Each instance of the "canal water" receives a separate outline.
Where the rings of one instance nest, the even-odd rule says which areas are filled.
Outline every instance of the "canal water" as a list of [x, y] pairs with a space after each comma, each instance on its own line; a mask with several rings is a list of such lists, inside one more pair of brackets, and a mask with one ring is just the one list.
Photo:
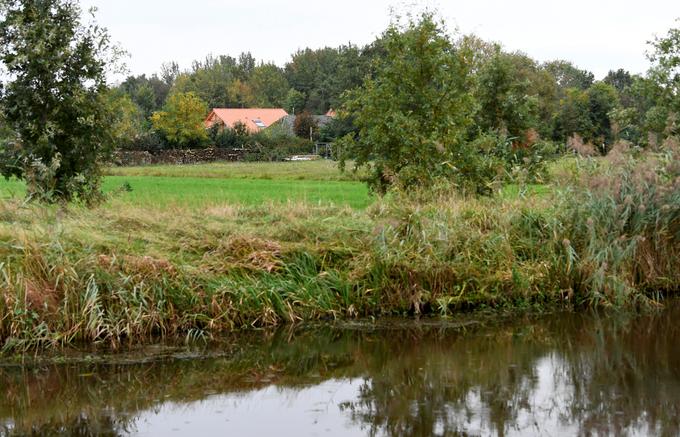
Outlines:
[[559, 314], [434, 321], [396, 320], [242, 333], [203, 350], [156, 346], [104, 359], [70, 354], [57, 363], [18, 367], [8, 364], [0, 366], [0, 435], [260, 436], [417, 436], [480, 435], [524, 436], [531, 435], [680, 435], [680, 304], [675, 301], [659, 312], [641, 314]]

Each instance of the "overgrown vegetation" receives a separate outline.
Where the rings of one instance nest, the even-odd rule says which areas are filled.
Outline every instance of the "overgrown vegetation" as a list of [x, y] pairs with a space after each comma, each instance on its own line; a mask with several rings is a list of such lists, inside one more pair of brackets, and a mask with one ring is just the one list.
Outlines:
[[195, 209], [138, 207], [114, 202], [110, 208], [63, 210], [5, 201], [0, 212], [1, 271], [0, 334], [6, 351], [65, 345], [81, 342], [117, 346], [127, 342], [146, 342], [161, 337], [205, 337], [238, 327], [267, 326], [297, 321], [391, 315], [442, 315], [473, 308], [652, 305], [666, 293], [677, 291], [680, 212], [678, 150], [674, 147], [663, 154], [645, 154], [634, 158], [620, 151], [622, 163], [577, 158], [554, 168], [555, 185], [552, 193], [463, 198], [446, 186], [408, 196], [393, 192], [363, 211], [340, 207], [313, 206], [307, 203], [252, 206], [233, 204]]

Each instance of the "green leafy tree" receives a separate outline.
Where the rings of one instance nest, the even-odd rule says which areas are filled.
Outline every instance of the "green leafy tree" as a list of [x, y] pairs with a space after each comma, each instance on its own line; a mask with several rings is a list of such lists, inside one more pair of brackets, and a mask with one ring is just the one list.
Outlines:
[[561, 91], [565, 91], [570, 88], [574, 88], [582, 90], [588, 89], [594, 82], [594, 74], [586, 70], [582, 70], [578, 68], [571, 62], [562, 60], [556, 60], [544, 64], [543, 68], [551, 74], [553, 75]]
[[178, 93], [170, 96], [165, 106], [163, 111], [154, 113], [151, 118], [154, 129], [161, 133], [169, 143], [176, 147], [185, 148], [200, 146], [204, 145], [208, 138], [208, 134], [204, 126], [204, 120], [207, 114], [208, 110], [206, 103], [193, 93]]
[[466, 147], [464, 136], [471, 121], [472, 99], [469, 91], [470, 81], [468, 52], [459, 49], [454, 45], [442, 24], [427, 12], [416, 20], [410, 18], [406, 24], [394, 23], [386, 30], [381, 39], [386, 55], [377, 61], [374, 77], [366, 79], [362, 87], [349, 93], [343, 112], [352, 116], [359, 131], [357, 137], [347, 136], [337, 143], [344, 158], [356, 159], [356, 166], [367, 166], [371, 169], [369, 184], [376, 192], [385, 192], [391, 184], [405, 188], [412, 185], [428, 185], [438, 176], [456, 177], [460, 180], [472, 180], [478, 167], [475, 163], [478, 156]]
[[337, 107], [341, 102], [341, 95], [345, 92], [361, 85], [365, 76], [368, 74], [374, 54], [373, 50], [361, 50], [352, 44], [335, 48], [326, 47], [318, 50], [307, 49], [298, 51], [292, 56], [292, 60], [286, 65], [285, 72], [290, 86], [304, 96], [303, 106], [295, 108], [300, 112], [307, 110], [315, 114], [321, 114], [326, 112], [332, 107]]
[[564, 141], [574, 134], [578, 134], [587, 142], [594, 143], [599, 149], [601, 153], [606, 154], [614, 138], [611, 121], [611, 116], [618, 107], [618, 96], [615, 88], [603, 82], [598, 82], [585, 91], [575, 88], [565, 89], [565, 97], [561, 100], [555, 122], [555, 140]]
[[143, 112], [130, 96], [120, 90], [115, 89], [107, 93], [106, 103], [109, 107], [109, 112], [112, 114], [111, 125], [112, 134], [116, 147], [126, 149], [132, 148], [139, 138], [147, 132], [145, 117]]
[[85, 24], [81, 22], [81, 11], [76, 2], [69, 0], [2, 0], [0, 4], [0, 58], [4, 64], [8, 81], [2, 92], [1, 98], [6, 121], [16, 135], [16, 141], [6, 146], [2, 154], [1, 172], [6, 177], [14, 176], [27, 180], [28, 196], [49, 201], [79, 199], [89, 202], [100, 198], [100, 162], [110, 152], [112, 145], [110, 122], [111, 117], [103, 95], [106, 90], [105, 70], [108, 60], [115, 58], [116, 50], [110, 45], [107, 31], [93, 23]]
[[287, 95], [290, 88], [284, 73], [280, 68], [273, 64], [262, 64], [254, 69], [251, 76], [250, 83], [254, 97], [255, 102], [257, 106], [270, 108], [275, 107], [283, 107], [286, 102]]
[[656, 109], [654, 114], [657, 118], [663, 112], [667, 113], [666, 127], [664, 131], [664, 135], [676, 135], [680, 133], [680, 28], [671, 28], [664, 37], [658, 38], [651, 43], [654, 49], [649, 58], [654, 63], [649, 75], [652, 80], [659, 85], [660, 94], [657, 103], [658, 109]]
[[203, 62], [197, 61], [193, 63], [192, 71], [178, 74], [170, 94], [187, 93], [193, 93], [208, 104], [209, 108], [230, 107], [240, 107], [239, 102], [234, 101], [233, 83], [243, 74], [234, 58], [227, 56], [214, 57], [208, 56]]
[[[133, 101], [137, 104], [142, 111], [145, 117], [149, 117], [152, 113], [162, 108], [173, 84], [166, 81], [170, 78], [162, 79], [155, 75], [148, 78], [144, 75], [138, 76], [130, 76], [118, 87], [123, 91], [128, 94]], [[167, 72], [163, 74], [173, 74]]]
[[619, 69], [615, 71], [611, 69], [603, 80], [603, 82], [614, 87], [618, 93], [622, 93], [633, 84], [633, 76], [627, 71], [623, 69]]
[[594, 130], [589, 113], [590, 109], [590, 103], [586, 92], [577, 88], [569, 88], [564, 91], [566, 95], [560, 100], [558, 111], [555, 116], [554, 139], [560, 141], [566, 141], [566, 139], [574, 134], [578, 134], [588, 140], [592, 139]]
[[535, 68], [532, 61], [525, 56], [503, 53], [498, 46], [495, 54], [483, 64], [477, 77], [478, 84], [475, 94], [479, 107], [477, 114], [477, 128], [483, 131], [491, 130], [508, 134], [513, 137], [522, 137], [528, 129], [536, 126], [538, 115], [538, 98], [532, 95], [530, 75]]
[[305, 96], [299, 91], [294, 89], [290, 89], [286, 96], [285, 110], [292, 114], [298, 114], [304, 112], [305, 100]]
[[611, 112], [618, 107], [618, 95], [616, 89], [611, 85], [602, 82], [598, 82], [586, 91], [589, 104], [589, 115], [592, 127], [591, 138], [600, 149], [601, 153], [605, 154], [609, 151], [609, 146], [613, 140], [613, 136], [610, 115]]

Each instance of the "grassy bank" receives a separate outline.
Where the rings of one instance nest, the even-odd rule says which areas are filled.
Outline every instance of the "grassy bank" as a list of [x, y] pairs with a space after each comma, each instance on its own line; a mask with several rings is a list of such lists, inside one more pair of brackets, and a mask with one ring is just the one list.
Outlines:
[[449, 314], [461, 310], [486, 307], [612, 306], [647, 304], [680, 285], [680, 218], [680, 169], [672, 155], [604, 166], [578, 160], [560, 168], [550, 189], [505, 189], [506, 194], [485, 198], [461, 198], [448, 189], [417, 195], [392, 194], [362, 209], [310, 202], [225, 203], [187, 206], [179, 203], [158, 207], [116, 198], [98, 209], [42, 207], [9, 200], [0, 204], [0, 333], [5, 351], [88, 342], [109, 345], [150, 341], [160, 337], [207, 338], [218, 332], [249, 326], [264, 326], [307, 320], [412, 314]]

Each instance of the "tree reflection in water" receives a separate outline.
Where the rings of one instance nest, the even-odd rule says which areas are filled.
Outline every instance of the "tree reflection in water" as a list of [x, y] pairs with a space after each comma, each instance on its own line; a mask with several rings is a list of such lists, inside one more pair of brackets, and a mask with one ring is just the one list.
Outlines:
[[370, 378], [364, 382], [359, 399], [341, 405], [355, 421], [369, 425], [372, 435], [411, 436], [486, 434], [509, 435], [546, 434], [598, 434], [619, 435], [633, 432], [644, 435], [677, 435], [680, 431], [680, 362], [678, 329], [674, 321], [680, 313], [676, 306], [661, 315], [632, 319], [585, 317], [574, 315], [547, 318], [539, 322], [509, 326], [466, 336], [446, 336], [433, 341], [393, 339], [382, 359], [374, 359]]
[[677, 435], [680, 431], [680, 338], [677, 325], [680, 307], [676, 302], [666, 310], [654, 315], [602, 317], [568, 314], [484, 324], [463, 328], [451, 324], [399, 322], [378, 327], [363, 325], [352, 329], [328, 327], [270, 333], [251, 333], [228, 339], [201, 359], [163, 359], [147, 362], [126, 357], [110, 363], [52, 366], [30, 369], [0, 368], [0, 434], [122, 435], [135, 430], [135, 418], [168, 402], [191, 404], [211, 396], [231, 394], [246, 397], [256, 389], [274, 385], [286, 390], [309, 389], [328, 379], [363, 379], [357, 398], [345, 400], [327, 414], [340, 414], [370, 435], [414, 436], [495, 434], [499, 435], [556, 434], [629, 434]]

